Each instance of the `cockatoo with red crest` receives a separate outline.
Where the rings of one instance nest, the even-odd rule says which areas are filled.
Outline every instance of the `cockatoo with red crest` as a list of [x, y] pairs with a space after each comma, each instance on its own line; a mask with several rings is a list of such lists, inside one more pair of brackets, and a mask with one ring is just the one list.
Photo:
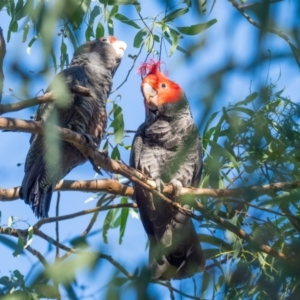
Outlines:
[[[188, 103], [182, 88], [163, 74], [160, 70], [160, 62], [151, 61], [142, 65], [140, 71], [144, 76], [141, 87], [146, 109], [146, 120], [138, 129], [133, 141], [130, 160], [131, 167], [136, 168], [155, 181], [159, 190], [164, 182], [173, 184], [175, 192], [172, 198], [180, 193], [181, 188], [190, 186], [198, 187], [202, 168], [202, 147], [197, 128], [194, 123]], [[149, 239], [149, 259], [153, 279], [180, 279], [189, 277], [203, 270], [205, 265], [205, 259], [192, 220], [187, 216], [182, 214], [158, 197], [135, 184], [135, 198], [139, 207], [141, 217], [144, 227]]]
[[[99, 145], [107, 125], [106, 102], [111, 90], [113, 77], [118, 67], [126, 49], [126, 43], [118, 40], [112, 36], [100, 38], [84, 44], [77, 49], [71, 62], [68, 68], [57, 75], [47, 91], [54, 91], [61, 98], [68, 96], [66, 95], [62, 96], [59, 88], [60, 82], [64, 83], [65, 88], [70, 94], [69, 100], [63, 105], [57, 101], [50, 103], [40, 105], [37, 112], [36, 121], [40, 121], [48, 124], [53, 123], [59, 126], [70, 129], [79, 133], [84, 134], [95, 144]], [[59, 141], [59, 150], [57, 154], [52, 150], [51, 139], [38, 135], [33, 135], [31, 139], [31, 145], [25, 163], [25, 173], [20, 192], [20, 196], [25, 202], [31, 206], [36, 216], [40, 218], [47, 217], [53, 190], [56, 184], [75, 167], [83, 163], [87, 160], [77, 148], [67, 142]], [[79, 85], [89, 89], [91, 95], [87, 96], [72, 93], [72, 86]]]

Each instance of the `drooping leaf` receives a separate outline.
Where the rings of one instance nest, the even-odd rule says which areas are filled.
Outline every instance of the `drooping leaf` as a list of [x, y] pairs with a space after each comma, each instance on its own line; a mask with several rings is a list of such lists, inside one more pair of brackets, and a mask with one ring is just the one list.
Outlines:
[[206, 13], [207, 8], [206, 7], [207, 5], [206, 0], [197, 0], [199, 1], [200, 9], [203, 15], [207, 14]]
[[239, 171], [239, 164], [234, 157], [228, 150], [224, 148], [214, 141], [213, 140], [209, 140], [208, 143], [214, 150], [219, 152], [222, 155], [231, 161], [235, 168]]
[[23, 31], [22, 43], [25, 43], [26, 42], [30, 27], [29, 23], [28, 23], [24, 26]]
[[112, 209], [107, 212], [103, 225], [103, 228], [102, 235], [104, 243], [108, 244], [107, 234], [109, 229], [111, 225], [111, 223], [113, 220], [113, 211]]
[[111, 154], [111, 158], [115, 160], [120, 160], [121, 157], [120, 152], [118, 148], [118, 145], [116, 145], [113, 149], [112, 153]]
[[114, 139], [116, 144], [120, 144], [122, 142], [124, 135], [124, 121], [122, 108], [119, 105], [115, 104], [114, 103], [113, 109], [113, 113], [114, 119], [110, 126], [111, 127], [114, 129]]
[[117, 13], [114, 17], [120, 21], [137, 29], [140, 29], [140, 26], [138, 25], [133, 21], [129, 19], [125, 16], [119, 13]]
[[147, 29], [145, 28], [141, 30], [136, 34], [136, 35], [134, 39], [134, 41], [133, 45], [135, 48], [139, 48], [141, 45], [144, 39], [144, 36], [148, 35], [147, 34]]
[[104, 28], [101, 22], [99, 22], [96, 29], [96, 37], [97, 39], [104, 36], [104, 32], [105, 32]]
[[147, 53], [151, 52], [153, 50], [154, 42], [153, 34], [151, 33], [149, 33], [145, 40], [145, 45]]
[[[121, 210], [120, 227], [119, 244], [123, 243], [122, 242], [123, 237], [125, 232], [126, 227], [129, 213], [129, 208], [122, 208]], [[128, 203], [128, 201], [126, 197], [123, 197], [120, 202], [121, 203]]]
[[170, 29], [170, 33], [172, 41], [172, 45], [170, 51], [169, 56], [172, 56], [177, 48], [178, 46], [179, 39], [181, 35], [175, 30], [171, 28]]
[[178, 31], [183, 34], [190, 35], [195, 35], [200, 33], [210, 27], [218, 21], [216, 19], [212, 19], [206, 23], [197, 24], [185, 27], [177, 27]]
[[171, 21], [187, 13], [190, 10], [187, 8], [182, 8], [178, 9], [170, 13], [161, 20], [166, 23]]

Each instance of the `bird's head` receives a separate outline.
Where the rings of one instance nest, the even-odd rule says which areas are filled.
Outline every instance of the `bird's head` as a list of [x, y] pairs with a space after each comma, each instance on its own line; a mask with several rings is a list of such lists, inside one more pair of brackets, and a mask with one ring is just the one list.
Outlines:
[[98, 40], [103, 43], [107, 43], [109, 44], [115, 49], [116, 53], [116, 58], [117, 58], [121, 59], [124, 55], [124, 53], [127, 47], [127, 44], [124, 42], [119, 40], [113, 36], [109, 36], [107, 37], [103, 37]]
[[80, 46], [76, 51], [72, 62], [76, 64], [83, 64], [88, 61], [96, 66], [99, 65], [105, 65], [108, 69], [113, 68], [113, 69], [117, 68], [122, 58], [127, 47], [127, 43], [120, 41], [116, 38], [112, 36], [106, 36], [108, 37], [103, 37], [88, 42]]
[[159, 61], [150, 60], [150, 62], [144, 63], [139, 69], [139, 73], [145, 76], [143, 79], [141, 86], [141, 90], [143, 94], [146, 107], [146, 109], [155, 110], [160, 106], [165, 104], [176, 103], [182, 100], [184, 95], [183, 91], [180, 86], [176, 83], [167, 78], [159, 69], [161, 62]]

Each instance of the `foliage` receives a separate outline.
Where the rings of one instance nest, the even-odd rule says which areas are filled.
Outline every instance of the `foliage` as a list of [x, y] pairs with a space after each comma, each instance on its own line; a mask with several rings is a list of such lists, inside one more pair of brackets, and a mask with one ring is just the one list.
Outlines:
[[[15, 256], [23, 256], [26, 249], [40, 260], [40, 270], [29, 270], [35, 277], [30, 279], [16, 270], [0, 278], [0, 299], [17, 299], [60, 298], [61, 290], [71, 299], [82, 299], [78, 290], [86, 288], [78, 285], [78, 274], [83, 270], [92, 275], [97, 267], [104, 268], [101, 261], [105, 260], [115, 267], [113, 274], [108, 274], [105, 299], [120, 299], [124, 290], [132, 290], [137, 299], [154, 299], [157, 286], [162, 285], [170, 290], [170, 298], [174, 297], [174, 291], [184, 299], [193, 298], [232, 299], [299, 299], [299, 234], [300, 230], [299, 207], [299, 192], [297, 188], [282, 190], [271, 187], [265, 195], [243, 192], [237, 197], [224, 198], [202, 197], [196, 200], [206, 208], [201, 217], [197, 210], [195, 224], [202, 226], [199, 238], [203, 245], [207, 261], [207, 268], [199, 277], [200, 283], [194, 279], [182, 283], [182, 289], [177, 290], [165, 282], [152, 282], [148, 269], [135, 264], [133, 274], [129, 273], [116, 259], [93, 248], [87, 238], [94, 233], [90, 231], [96, 220], [99, 212], [95, 212], [85, 232], [73, 239], [63, 243], [47, 236], [43, 238], [56, 247], [55, 263], [45, 260], [41, 254], [30, 246], [34, 227], [28, 224], [28, 236], [23, 235], [27, 230], [20, 230], [18, 221], [11, 217], [5, 226], [0, 227], [0, 242], [10, 248]], [[299, 126], [300, 106], [288, 97], [274, 83], [260, 84], [243, 100], [226, 105], [217, 111], [211, 99], [221, 92], [221, 82], [234, 66], [229, 63], [223, 69], [209, 75], [210, 83], [203, 95], [203, 119], [200, 130], [202, 135], [205, 165], [200, 188], [225, 189], [295, 181], [299, 179], [299, 160], [300, 130]], [[53, 65], [55, 72], [64, 68], [69, 64], [70, 47], [77, 48], [82, 31], [86, 41], [108, 34], [113, 35], [116, 21], [135, 30], [131, 45], [139, 51], [137, 55], [131, 56], [133, 64], [122, 84], [126, 84], [127, 79], [142, 51], [146, 53], [146, 60], [150, 55], [161, 59], [163, 45], [168, 45], [167, 52], [169, 57], [181, 52], [188, 61], [202, 44], [201, 40], [194, 45], [182, 46], [181, 40], [185, 37], [201, 34], [216, 23], [216, 19], [209, 16], [202, 22], [195, 24], [181, 23], [182, 18], [194, 14], [201, 16], [215, 9], [215, 0], [207, 10], [206, 1], [167, 1], [155, 17], [142, 17], [143, 2], [134, 0], [100, 0], [96, 3], [90, 0], [44, 1], [5, 0], [0, 2], [0, 14], [8, 14], [10, 21], [7, 37], [8, 44], [14, 34], [22, 31], [22, 42], [28, 44], [27, 52], [41, 40], [45, 62], [44, 70], [48, 70]], [[109, 125], [101, 148], [109, 151], [113, 159], [120, 160], [130, 147], [132, 137], [126, 127], [119, 95], [108, 102]], [[118, 241], [120, 245], [128, 232], [127, 223], [130, 216], [137, 217], [137, 211], [128, 197], [119, 197], [116, 203], [124, 205], [108, 209], [101, 228], [103, 243], [110, 245], [109, 233], [113, 228], [119, 231]], [[265, 23], [271, 11], [272, 1], [262, 1], [263, 12], [253, 5], [251, 9], [262, 25], [260, 29], [261, 39], [269, 30]], [[117, 197], [106, 193], [95, 193], [93, 199], [97, 199], [96, 207], [108, 207]], [[248, 234], [253, 240], [242, 238], [223, 224], [214, 222], [213, 216], [218, 216], [236, 228]], [[299, 27], [293, 25], [294, 44], [289, 43], [296, 62], [299, 58]], [[238, 9], [244, 13], [243, 2], [230, 1], [233, 5], [230, 9]], [[287, 259], [273, 256], [268, 247], [283, 254]], [[263, 57], [254, 62], [253, 69], [266, 61]], [[58, 255], [58, 248], [65, 250], [65, 255]], [[126, 179], [115, 176], [120, 182], [127, 183]], [[40, 229], [35, 227], [37, 235], [42, 236]], [[132, 8], [134, 12], [129, 13], [128, 7]], [[59, 55], [56, 48], [59, 40]], [[10, 240], [7, 235], [16, 238]]]

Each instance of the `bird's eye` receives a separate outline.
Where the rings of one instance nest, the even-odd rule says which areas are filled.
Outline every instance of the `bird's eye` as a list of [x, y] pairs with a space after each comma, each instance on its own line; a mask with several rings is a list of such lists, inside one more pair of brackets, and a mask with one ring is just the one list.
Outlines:
[[101, 41], [104, 42], [108, 42], [108, 39], [106, 38], [102, 38]]
[[166, 86], [165, 82], [164, 84], [163, 82], [161, 85], [162, 88], [165, 88]]

